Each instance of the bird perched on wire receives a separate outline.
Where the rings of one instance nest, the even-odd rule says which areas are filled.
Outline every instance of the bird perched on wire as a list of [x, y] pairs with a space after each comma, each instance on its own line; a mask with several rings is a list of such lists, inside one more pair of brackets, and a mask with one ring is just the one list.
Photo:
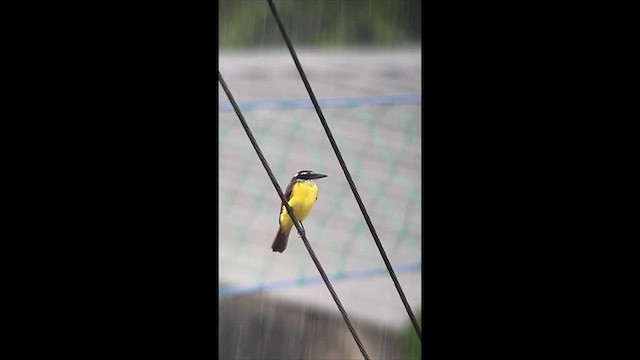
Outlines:
[[[301, 170], [293, 177], [287, 187], [284, 195], [289, 205], [294, 210], [294, 215], [302, 227], [302, 221], [306, 219], [317, 199], [318, 191], [318, 187], [314, 180], [327, 177], [327, 175], [314, 172], [310, 170]], [[286, 249], [289, 236], [291, 229], [294, 225], [292, 220], [283, 202], [280, 209], [279, 224], [279, 228], [272, 245], [273, 252], [282, 252]]]

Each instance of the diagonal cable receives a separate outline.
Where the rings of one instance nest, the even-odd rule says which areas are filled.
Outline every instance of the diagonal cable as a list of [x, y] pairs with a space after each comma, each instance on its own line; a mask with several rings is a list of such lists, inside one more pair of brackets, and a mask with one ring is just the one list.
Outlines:
[[255, 150], [276, 190], [287, 210], [292, 220], [320, 274], [333, 298], [362, 354], [366, 360], [370, 360], [369, 356], [365, 350], [363, 345], [359, 337], [349, 319], [347, 314], [332, 285], [315, 254], [307, 238], [304, 230], [300, 225], [294, 214], [293, 210], [289, 205], [267, 162], [238, 106], [220, 72], [218, 70], [219, 80], [236, 113], [250, 140]]
[[286, 44], [289, 50], [307, 91], [328, 137], [332, 147], [337, 157], [363, 215], [392, 279], [402, 301], [418, 336], [422, 342], [422, 332], [408, 303], [390, 262], [382, 245], [355, 185], [333, 136], [330, 130], [307, 78], [304, 72], [278, 13], [272, 0], [267, 0], [276, 21]]

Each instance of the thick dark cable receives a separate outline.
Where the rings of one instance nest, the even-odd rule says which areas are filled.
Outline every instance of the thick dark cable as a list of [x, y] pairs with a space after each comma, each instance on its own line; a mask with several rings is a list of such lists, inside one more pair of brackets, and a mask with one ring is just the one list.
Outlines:
[[345, 310], [331, 284], [329, 280], [306, 237], [305, 231], [300, 225], [286, 199], [255, 139], [239, 108], [225, 82], [220, 72], [218, 70], [219, 80], [237, 115], [266, 171], [270, 178], [276, 190], [287, 210], [310, 255], [327, 287], [338, 307], [347, 325], [362, 354], [366, 360], [371, 360], [365, 349], [361, 341], [351, 323]]
[[272, 0], [267, 0], [287, 46], [291, 54], [313, 104], [340, 164], [369, 228], [392, 279], [402, 301], [413, 325], [420, 340], [422, 342], [421, 330], [410, 307], [385, 251], [382, 246], [374, 227], [363, 203], [353, 181], [333, 136], [329, 128], [318, 103], [300, 63], [292, 44], [288, 36]]

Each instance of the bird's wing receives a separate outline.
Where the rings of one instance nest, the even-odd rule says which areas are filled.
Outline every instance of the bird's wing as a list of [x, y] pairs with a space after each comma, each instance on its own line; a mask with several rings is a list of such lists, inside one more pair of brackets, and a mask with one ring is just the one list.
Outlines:
[[[292, 195], [293, 186], [295, 183], [295, 178], [292, 178], [286, 189], [284, 195], [286, 200], [289, 201]], [[279, 216], [282, 211], [283, 206], [284, 208], [284, 202], [281, 202], [281, 205], [279, 211], [278, 219], [280, 218]]]

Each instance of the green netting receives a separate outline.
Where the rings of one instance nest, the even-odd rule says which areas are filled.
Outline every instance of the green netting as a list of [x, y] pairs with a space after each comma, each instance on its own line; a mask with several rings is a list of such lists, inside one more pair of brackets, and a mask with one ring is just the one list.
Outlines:
[[[358, 106], [323, 110], [325, 116], [393, 266], [420, 262], [421, 173], [420, 148], [421, 114], [419, 105]], [[319, 190], [318, 202], [305, 224], [307, 234], [327, 273], [340, 275], [352, 270], [381, 268], [382, 260], [334, 153], [313, 109], [259, 109], [242, 110], [283, 191], [293, 174], [299, 170], [310, 169], [329, 174], [329, 179], [318, 180]], [[221, 236], [219, 244], [221, 254], [219, 267], [221, 276], [250, 278], [253, 285], [284, 278], [296, 279], [301, 284], [318, 273], [294, 230], [291, 234], [285, 254], [271, 254], [270, 244], [277, 229], [279, 199], [234, 112], [221, 112], [219, 122], [220, 174], [220, 210]], [[280, 263], [284, 258], [292, 264], [283, 270]]]

